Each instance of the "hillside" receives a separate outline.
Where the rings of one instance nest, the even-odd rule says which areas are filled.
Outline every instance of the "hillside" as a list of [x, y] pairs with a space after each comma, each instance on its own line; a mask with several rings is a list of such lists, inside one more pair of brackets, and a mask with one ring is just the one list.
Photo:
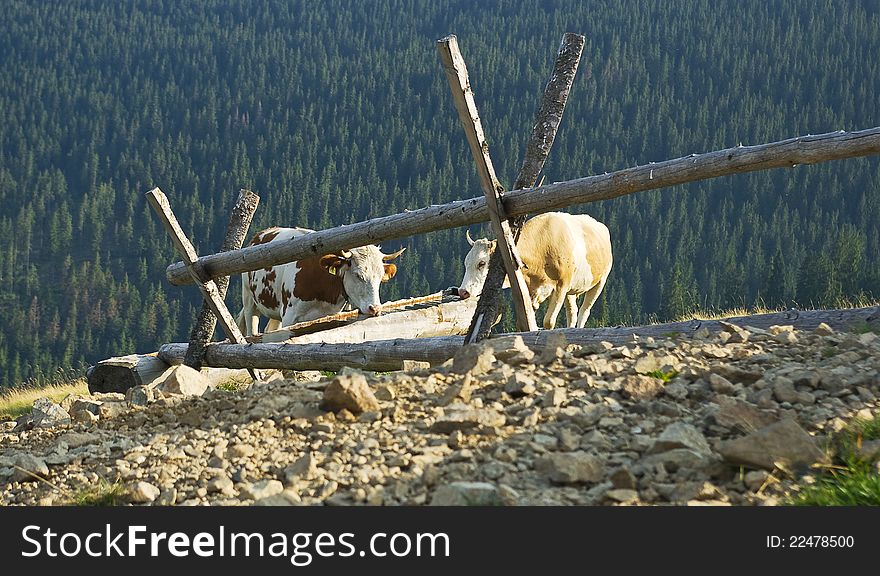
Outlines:
[[[164, 266], [178, 258], [143, 198], [156, 185], [167, 193], [184, 228], [204, 254], [220, 245], [230, 204], [243, 186], [262, 196], [253, 229], [279, 224], [323, 228], [481, 194], [435, 51], [436, 39], [455, 32], [466, 60], [498, 173], [508, 186], [517, 172], [532, 118], [563, 32], [579, 32], [587, 37], [582, 64], [545, 174], [549, 183], [735, 145], [768, 142], [808, 133], [880, 126], [879, 13], [874, 0], [837, 3], [800, 0], [723, 2], [694, 0], [654, 3], [637, 1], [451, 2], [384, 0], [369, 3], [293, 1], [192, 3], [12, 0], [0, 14], [4, 74], [0, 80], [0, 247], [0, 386], [50, 378], [55, 371], [130, 352], [150, 352], [164, 342], [184, 341], [199, 304], [196, 290], [171, 288], [164, 280]], [[581, 207], [610, 226], [616, 264], [591, 325], [635, 324], [678, 317], [684, 312], [744, 306], [827, 306], [880, 294], [880, 163], [875, 157], [725, 178]], [[431, 293], [459, 282], [467, 244], [461, 229], [390, 242], [386, 248], [408, 247], [395, 280], [382, 289], [385, 300]], [[233, 280], [229, 305], [237, 310], [237, 279]]]
[[[655, 505], [771, 505], [783, 503], [844, 456], [836, 435], [855, 419], [872, 420], [880, 413], [880, 339], [875, 331], [837, 332], [822, 324], [811, 332], [778, 325], [764, 331], [744, 323], [715, 334], [705, 330], [677, 339], [640, 339], [624, 344], [567, 345], [560, 332], [551, 333], [546, 346], [536, 354], [518, 338], [504, 337], [465, 347], [443, 366], [377, 375], [348, 370], [334, 377], [282, 379], [240, 391], [210, 390], [196, 397], [133, 388], [127, 403], [120, 394], [67, 399], [62, 402], [75, 424], [43, 422], [46, 428], [4, 423], [0, 441], [0, 504], [48, 504], [94, 501], [160, 505], [361, 505], [481, 504], [486, 505]], [[878, 503], [877, 467], [880, 440], [859, 436], [855, 455], [874, 470], [867, 481], [875, 487], [848, 494], [854, 504]], [[68, 413], [41, 403], [42, 412], [62, 420]]]

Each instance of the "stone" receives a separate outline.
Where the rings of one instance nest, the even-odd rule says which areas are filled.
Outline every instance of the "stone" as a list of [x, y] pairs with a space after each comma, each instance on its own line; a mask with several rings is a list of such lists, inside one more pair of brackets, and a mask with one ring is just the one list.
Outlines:
[[135, 386], [128, 389], [125, 394], [125, 399], [129, 404], [139, 406], [145, 406], [156, 400], [156, 388], [149, 386]]
[[486, 340], [483, 344], [491, 347], [496, 358], [500, 362], [511, 365], [518, 365], [531, 363], [535, 357], [535, 353], [525, 344], [521, 336], [518, 335], [514, 336], [502, 336]]
[[70, 424], [71, 418], [69, 414], [60, 406], [48, 398], [39, 398], [33, 403], [32, 412], [34, 426], [42, 428], [48, 428]]
[[31, 454], [25, 453], [20, 453], [15, 458], [13, 462], [13, 470], [10, 481], [15, 482], [31, 482], [46, 478], [49, 473], [48, 467], [43, 459]]
[[130, 485], [129, 486], [127, 492], [128, 500], [133, 503], [151, 503], [157, 499], [161, 492], [158, 487], [150, 483], [143, 481], [137, 481]]
[[261, 498], [253, 502], [253, 506], [295, 506], [302, 505], [302, 499], [298, 493], [289, 489], [285, 489], [279, 493]]
[[209, 389], [209, 381], [198, 371], [186, 365], [178, 365], [173, 368], [162, 382], [156, 387], [164, 394], [172, 394], [186, 396], [201, 396]]
[[448, 434], [456, 430], [460, 430], [467, 433], [482, 427], [488, 427], [503, 426], [506, 420], [504, 415], [491, 408], [476, 408], [462, 404], [451, 404], [444, 412], [430, 427], [431, 432], [442, 434]]
[[481, 482], [458, 481], [440, 486], [434, 491], [431, 499], [430, 506], [502, 506], [504, 503], [497, 487], [493, 483]]
[[702, 454], [711, 454], [711, 449], [706, 439], [701, 432], [691, 425], [681, 422], [674, 422], [667, 426], [649, 450], [648, 454], [654, 454], [680, 448], [686, 448]]
[[762, 487], [769, 477], [769, 473], [764, 470], [750, 470], [744, 474], [743, 481], [746, 487], [753, 491], [757, 491]]
[[687, 386], [677, 379], [666, 384], [666, 385], [663, 389], [663, 393], [677, 400], [684, 400], [689, 394]]
[[210, 480], [207, 486], [207, 491], [210, 493], [220, 493], [226, 496], [234, 497], [235, 493], [233, 482], [231, 479], [225, 476], [220, 476]]
[[813, 330], [814, 333], [821, 336], [830, 336], [834, 334], [834, 330], [826, 323], [822, 322]]
[[318, 475], [317, 463], [315, 458], [310, 451], [302, 456], [293, 463], [286, 467], [283, 472], [285, 481], [288, 485], [296, 484], [300, 480], [308, 480], [314, 478]]
[[791, 379], [781, 376], [777, 376], [774, 380], [772, 387], [773, 394], [777, 401], [782, 402], [797, 403], [799, 398], [798, 394]]
[[567, 400], [567, 395], [564, 389], [560, 388], [554, 388], [545, 394], [542, 400], [542, 405], [545, 407], [557, 407], [563, 404]]
[[636, 490], [623, 488], [621, 489], [610, 489], [605, 493], [605, 497], [609, 500], [623, 504], [629, 504], [638, 502], [639, 498], [639, 494]]
[[402, 365], [402, 370], [405, 372], [411, 372], [425, 370], [430, 368], [431, 366], [429, 362], [413, 360], [403, 360]]
[[786, 419], [760, 429], [746, 436], [721, 442], [717, 450], [726, 462], [736, 465], [741, 465], [769, 470], [776, 468], [777, 462], [788, 468], [808, 466], [818, 462], [826, 462], [826, 457], [816, 444], [814, 439], [792, 420]]
[[237, 443], [227, 447], [225, 454], [227, 458], [247, 458], [252, 457], [255, 451], [254, 447], [248, 444], [241, 443]]
[[582, 451], [557, 453], [548, 454], [535, 461], [536, 470], [546, 475], [552, 482], [562, 484], [592, 483], [601, 481], [604, 471], [604, 466], [602, 462], [597, 456]]
[[266, 479], [251, 483], [245, 483], [241, 484], [239, 491], [242, 498], [256, 501], [279, 494], [284, 490], [282, 483], [275, 479]]
[[664, 383], [662, 379], [641, 375], [628, 375], [623, 378], [621, 385], [624, 396], [632, 399], [638, 401], [650, 400], [664, 390]]
[[322, 410], [336, 412], [346, 409], [356, 416], [363, 412], [380, 410], [381, 406], [368, 384], [365, 376], [359, 372], [343, 375], [337, 375], [325, 389], [320, 407]]
[[708, 380], [710, 388], [715, 392], [719, 394], [731, 395], [735, 390], [734, 385], [726, 377], [713, 373], [709, 375]]
[[549, 331], [546, 338], [544, 348], [540, 356], [537, 361], [538, 364], [548, 364], [564, 357], [568, 343], [564, 333], [553, 331]]
[[637, 485], [635, 477], [628, 466], [623, 466], [612, 473], [609, 479], [615, 489], [635, 489]]
[[496, 360], [492, 348], [481, 344], [471, 344], [460, 347], [453, 358], [452, 367], [452, 371], [459, 374], [464, 374], [468, 373], [474, 376], [482, 375], [489, 371], [493, 366]]
[[714, 419], [719, 425], [740, 430], [744, 432], [750, 432], [769, 425], [778, 420], [777, 416], [771, 412], [764, 411], [749, 403], [736, 398], [720, 397], [717, 400], [719, 408], [714, 414]]
[[521, 372], [516, 372], [510, 376], [505, 384], [504, 389], [510, 396], [516, 398], [533, 394], [536, 390], [535, 379]]

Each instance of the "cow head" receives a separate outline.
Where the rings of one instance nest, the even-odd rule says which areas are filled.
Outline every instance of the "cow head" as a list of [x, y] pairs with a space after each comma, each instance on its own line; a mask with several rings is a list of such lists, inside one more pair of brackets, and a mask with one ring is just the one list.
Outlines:
[[472, 246], [465, 259], [465, 272], [458, 291], [459, 297], [464, 299], [480, 294], [487, 277], [489, 260], [495, 249], [496, 241], [483, 238], [476, 240], [471, 239], [468, 231], [466, 235], [467, 241]]
[[379, 283], [389, 281], [396, 273], [396, 265], [390, 262], [401, 254], [406, 249], [404, 248], [392, 254], [383, 254], [377, 246], [369, 245], [336, 254], [326, 255], [320, 259], [320, 264], [328, 273], [336, 275], [341, 279], [346, 294], [352, 306], [356, 308], [363, 314], [377, 317], [381, 312], [382, 306], [379, 294]]

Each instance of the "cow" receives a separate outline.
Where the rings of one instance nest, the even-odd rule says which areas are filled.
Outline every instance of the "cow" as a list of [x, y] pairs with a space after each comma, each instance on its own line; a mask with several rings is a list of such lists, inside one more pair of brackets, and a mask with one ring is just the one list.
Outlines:
[[[554, 329], [559, 312], [565, 304], [569, 327], [584, 327], [589, 317], [591, 309], [604, 287], [612, 266], [612, 253], [609, 230], [606, 226], [588, 215], [574, 215], [558, 212], [540, 214], [523, 225], [517, 248], [525, 267], [522, 271], [535, 310], [549, 297], [548, 307], [543, 320], [543, 328]], [[465, 273], [458, 291], [460, 298], [465, 299], [480, 293], [487, 276], [489, 259], [496, 247], [496, 241], [485, 239], [472, 240], [468, 232], [466, 236], [471, 248], [465, 259]], [[578, 316], [577, 297], [586, 294]], [[510, 286], [505, 279], [505, 287]]]
[[[268, 331], [299, 322], [312, 320], [340, 312], [348, 303], [362, 314], [375, 317], [381, 313], [382, 306], [379, 294], [379, 285], [395, 276], [398, 267], [390, 261], [398, 257], [405, 249], [386, 255], [376, 245], [369, 245], [320, 256], [315, 256], [242, 274], [242, 308], [236, 320], [243, 334], [250, 336], [257, 333], [260, 315], [269, 317]], [[272, 227], [257, 233], [248, 245], [253, 246], [295, 238], [314, 231], [309, 229]]]

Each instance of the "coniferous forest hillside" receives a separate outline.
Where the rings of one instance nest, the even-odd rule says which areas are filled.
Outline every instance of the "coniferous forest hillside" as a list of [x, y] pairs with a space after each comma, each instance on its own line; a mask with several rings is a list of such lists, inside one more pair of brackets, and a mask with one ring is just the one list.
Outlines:
[[[200, 302], [195, 288], [168, 285], [164, 268], [179, 258], [143, 196], [154, 185], [163, 189], [200, 254], [212, 253], [221, 244], [230, 208], [241, 187], [262, 196], [252, 231], [271, 225], [328, 227], [482, 194], [436, 53], [435, 40], [454, 32], [466, 59], [498, 176], [509, 186], [518, 172], [527, 137], [563, 32], [585, 34], [584, 57], [545, 173], [554, 182], [737, 145], [757, 144], [812, 133], [880, 126], [880, 5], [874, 0], [839, 2], [829, 0], [523, 1], [196, 1], [8, 0], [0, 18], [0, 386], [121, 354], [154, 351], [161, 343], [185, 340]], [[752, 306], [830, 306], [880, 295], [880, 159], [868, 157], [718, 179], [573, 208], [591, 213], [611, 228], [616, 264], [590, 325], [635, 323], [678, 316], [691, 310]], [[458, 283], [468, 245], [460, 228], [386, 243], [385, 250], [406, 246], [397, 277], [383, 288], [383, 300], [426, 294]], [[235, 314], [241, 299], [236, 278], [227, 301]]]

